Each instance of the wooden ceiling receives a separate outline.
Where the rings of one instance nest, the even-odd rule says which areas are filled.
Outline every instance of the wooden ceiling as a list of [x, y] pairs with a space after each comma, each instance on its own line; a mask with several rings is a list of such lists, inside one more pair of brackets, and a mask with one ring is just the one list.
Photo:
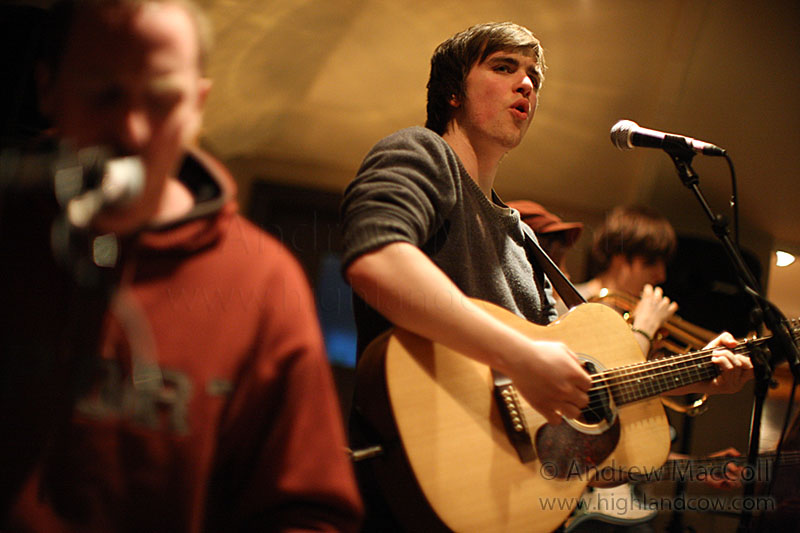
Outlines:
[[[429, 58], [436, 44], [474, 23], [508, 19], [530, 27], [543, 42], [549, 67], [533, 126], [522, 144], [503, 160], [496, 185], [503, 199], [534, 198], [565, 218], [585, 221], [590, 230], [614, 204], [639, 203], [653, 206], [665, 214], [682, 234], [713, 238], [708, 219], [691, 192], [682, 185], [669, 158], [660, 150], [638, 149], [623, 153], [610, 144], [609, 129], [621, 118], [631, 119], [646, 127], [702, 139], [727, 148], [737, 171], [742, 243], [768, 262], [772, 249], [782, 248], [799, 254], [800, 142], [800, 4], [795, 0], [748, 1], [744, 0], [493, 0], [199, 0], [210, 13], [217, 34], [209, 69], [215, 83], [208, 104], [202, 142], [234, 169], [246, 199], [249, 183], [256, 178], [341, 192], [375, 141], [399, 128], [423, 123]], [[702, 189], [714, 211], [730, 214], [731, 180], [724, 159], [698, 157], [693, 161]], [[800, 266], [770, 277], [782, 284], [770, 290], [800, 314]], [[21, 3], [47, 5], [52, 0], [17, 0]]]
[[[503, 162], [496, 187], [505, 198], [528, 197], [546, 204], [598, 214], [619, 203], [644, 202], [662, 209], [679, 226], [704, 232], [708, 228], [693, 197], [680, 183], [669, 159], [659, 151], [642, 149], [621, 153], [610, 144], [608, 131], [617, 120], [628, 117], [643, 126], [704, 139], [727, 148], [737, 168], [742, 232], [797, 245], [800, 241], [796, 228], [800, 188], [794, 182], [800, 168], [798, 90], [800, 86], [800, 4], [792, 0], [763, 3], [746, 1], [616, 0], [491, 1], [351, 0], [272, 1], [216, 0], [206, 2], [217, 29], [217, 43], [210, 70], [216, 82], [206, 116], [205, 142], [224, 158], [251, 157], [278, 163], [273, 177], [331, 189], [342, 189], [374, 142], [395, 129], [423, 122], [428, 61], [434, 46], [455, 32], [479, 21], [512, 20], [530, 27], [544, 43], [549, 68], [538, 111], [528, 137]], [[696, 158], [694, 164], [705, 192], [716, 209], [725, 210], [732, 189], [724, 160]], [[306, 169], [296, 174], [286, 170], [294, 165]], [[267, 178], [274, 172], [267, 166], [261, 170]]]
[[[647, 127], [703, 139], [728, 149], [737, 173], [742, 243], [765, 258], [775, 246], [800, 253], [798, 222], [800, 159], [800, 47], [800, 5], [794, 0], [759, 2], [740, 0], [607, 0], [485, 1], [361, 0], [205, 0], [218, 34], [210, 72], [216, 83], [208, 104], [203, 143], [235, 167], [241, 179], [266, 179], [342, 191], [373, 143], [398, 128], [424, 123], [425, 91], [430, 55], [437, 44], [459, 30], [488, 20], [511, 20], [530, 27], [543, 43], [549, 68], [534, 123], [523, 143], [503, 160], [496, 186], [503, 199], [533, 198], [565, 217], [595, 223], [615, 204], [644, 203], [663, 211], [681, 233], [713, 238], [708, 219], [692, 193], [682, 185], [669, 158], [659, 150], [618, 151], [608, 139], [613, 123], [625, 117]], [[730, 215], [731, 180], [724, 159], [696, 157], [693, 164], [712, 209]], [[800, 301], [799, 289], [788, 300]]]

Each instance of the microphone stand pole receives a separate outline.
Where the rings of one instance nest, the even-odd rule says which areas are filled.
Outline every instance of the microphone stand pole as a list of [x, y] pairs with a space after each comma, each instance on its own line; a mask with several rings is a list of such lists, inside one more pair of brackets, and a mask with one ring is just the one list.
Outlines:
[[[748, 461], [751, 468], [755, 468], [758, 456], [762, 413], [768, 387], [772, 384], [772, 364], [784, 359], [789, 362], [795, 380], [800, 379], [800, 360], [797, 347], [793, 340], [784, 320], [776, 311], [774, 306], [760, 293], [760, 285], [744, 261], [740, 251], [730, 238], [725, 217], [721, 215], [715, 215], [706, 201], [699, 187], [699, 177], [692, 168], [691, 161], [695, 153], [683, 143], [674, 143], [664, 148], [671, 158], [684, 185], [694, 193], [711, 222], [713, 231], [723, 246], [737, 274], [738, 280], [745, 292], [752, 297], [764, 323], [771, 332], [770, 347], [773, 356], [768, 360], [764, 353], [756, 349], [752, 351], [751, 358], [754, 367], [755, 389], [754, 393], [755, 397], [751, 420]], [[742, 510], [738, 531], [745, 532], [749, 530], [752, 518], [752, 510]], [[754, 475], [744, 482], [744, 499], [752, 497], [755, 489]]]

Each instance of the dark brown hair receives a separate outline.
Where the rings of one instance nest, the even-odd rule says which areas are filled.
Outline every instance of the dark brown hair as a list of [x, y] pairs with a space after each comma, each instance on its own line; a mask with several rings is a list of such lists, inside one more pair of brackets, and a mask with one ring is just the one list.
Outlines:
[[535, 59], [542, 81], [545, 68], [543, 51], [539, 41], [528, 29], [510, 22], [496, 23], [492, 22], [473, 26], [455, 35], [438, 46], [431, 59], [431, 66], [428, 84], [426, 127], [442, 135], [451, 119], [453, 109], [450, 102], [453, 97], [464, 100], [466, 77], [473, 66], [483, 61], [490, 55], [499, 51], [513, 51], [520, 52]]
[[604, 223], [595, 234], [591, 251], [590, 264], [591, 276], [606, 271], [614, 255], [624, 255], [629, 261], [636, 257], [642, 257], [646, 263], [652, 264], [658, 260], [669, 261], [675, 251], [677, 240], [674, 230], [668, 220], [653, 209], [641, 206], [620, 206], [615, 208], [608, 214]]

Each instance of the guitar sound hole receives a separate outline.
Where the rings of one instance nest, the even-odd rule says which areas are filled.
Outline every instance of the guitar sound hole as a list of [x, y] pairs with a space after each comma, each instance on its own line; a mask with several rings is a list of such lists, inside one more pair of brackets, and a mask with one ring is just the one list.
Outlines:
[[[619, 441], [620, 427], [609, 392], [606, 387], [595, 387], [590, 392], [588, 405], [577, 419], [565, 419], [566, 423], [555, 426], [546, 423], [538, 429], [536, 436], [536, 447], [540, 461], [548, 466], [553, 476], [562, 479], [568, 479], [586, 474], [590, 470], [595, 468], [611, 454]], [[584, 367], [591, 374], [597, 374], [596, 365], [586, 360]]]
[[[577, 420], [583, 424], [592, 425], [599, 424], [604, 421], [609, 424], [613, 422], [614, 415], [610, 400], [608, 389], [604, 388], [593, 388], [589, 394], [589, 402], [586, 408], [582, 410], [580, 415]], [[598, 371], [593, 363], [586, 361], [583, 366], [590, 374], [594, 374]]]

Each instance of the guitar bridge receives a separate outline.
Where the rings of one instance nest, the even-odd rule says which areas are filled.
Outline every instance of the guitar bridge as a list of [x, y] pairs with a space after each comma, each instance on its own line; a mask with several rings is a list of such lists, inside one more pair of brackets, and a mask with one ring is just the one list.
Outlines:
[[535, 453], [532, 441], [525, 418], [522, 411], [517, 393], [510, 379], [495, 372], [494, 394], [507, 435], [511, 443], [514, 447], [522, 463], [532, 462], [535, 458]]

